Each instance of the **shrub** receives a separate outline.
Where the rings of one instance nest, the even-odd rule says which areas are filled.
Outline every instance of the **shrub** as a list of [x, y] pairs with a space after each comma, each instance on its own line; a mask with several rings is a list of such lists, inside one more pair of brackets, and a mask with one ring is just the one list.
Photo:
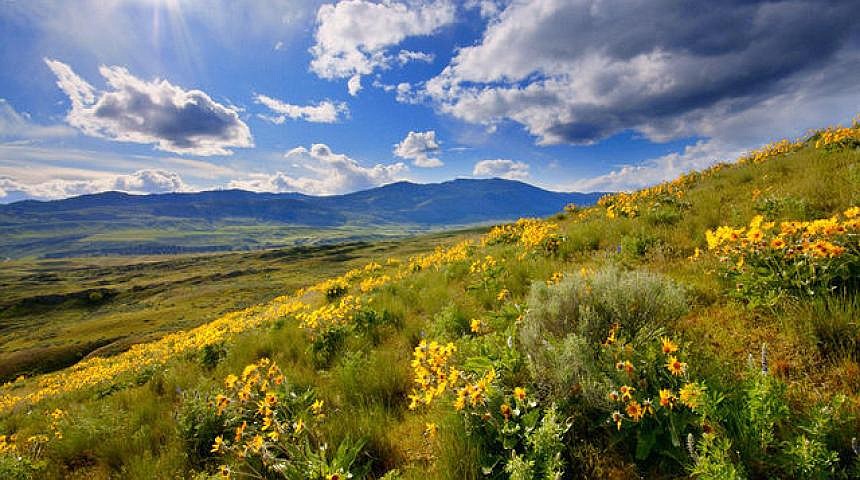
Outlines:
[[206, 345], [199, 351], [201, 365], [208, 370], [214, 369], [227, 355], [227, 350], [223, 342], [219, 343]]
[[533, 285], [527, 301], [529, 308], [521, 334], [521, 340], [526, 347], [527, 353], [531, 354], [544, 346], [544, 339], [561, 338], [571, 333], [580, 334], [589, 345], [600, 344], [613, 324], [618, 324], [630, 338], [638, 337], [640, 330], [668, 326], [688, 310], [686, 296], [682, 288], [664, 276], [642, 271], [627, 271], [611, 266], [590, 274], [567, 274], [559, 284], [547, 285], [538, 282]]
[[467, 334], [470, 330], [470, 320], [458, 305], [452, 303], [443, 308], [440, 312], [435, 315], [429, 329], [431, 338], [450, 339], [455, 339]]
[[690, 468], [690, 475], [700, 480], [743, 480], [747, 478], [742, 467], [734, 464], [731, 454], [731, 441], [724, 437], [719, 437], [712, 433], [704, 433], [696, 446], [692, 445], [693, 435], [688, 437], [688, 446], [694, 458], [694, 462]]
[[215, 438], [222, 432], [222, 422], [211, 408], [205, 395], [195, 392], [183, 392], [177, 419], [177, 424], [180, 435], [184, 442], [185, 448], [190, 464], [197, 468], [204, 468], [213, 464], [214, 455], [210, 451]]

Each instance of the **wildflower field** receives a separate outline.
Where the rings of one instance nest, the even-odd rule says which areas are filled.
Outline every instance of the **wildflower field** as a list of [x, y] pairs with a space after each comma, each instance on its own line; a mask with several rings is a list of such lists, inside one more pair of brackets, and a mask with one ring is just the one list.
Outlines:
[[528, 479], [603, 478], [795, 479], [860, 478], [860, 124], [814, 131], [806, 139], [780, 141], [737, 159], [641, 191], [611, 194], [592, 207], [569, 206], [550, 219], [528, 219], [453, 236], [420, 252], [370, 250], [334, 275], [316, 277], [269, 300], [111, 356], [95, 356], [56, 372], [13, 380], [0, 387], [0, 478], [243, 478]]

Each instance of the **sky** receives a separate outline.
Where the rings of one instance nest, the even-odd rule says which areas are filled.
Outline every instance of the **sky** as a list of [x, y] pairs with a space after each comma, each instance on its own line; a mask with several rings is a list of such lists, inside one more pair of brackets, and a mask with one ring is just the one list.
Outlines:
[[775, 139], [800, 136], [812, 128], [849, 123], [860, 111], [860, 2], [849, 0], [740, 1], [614, 0], [340, 0], [0, 0], [0, 204], [25, 199], [47, 200], [110, 190], [145, 193], [235, 188], [320, 195], [341, 194], [403, 180], [425, 183], [461, 178], [509, 178], [557, 191], [611, 191], [637, 189], [719, 161], [729, 161], [748, 150]]

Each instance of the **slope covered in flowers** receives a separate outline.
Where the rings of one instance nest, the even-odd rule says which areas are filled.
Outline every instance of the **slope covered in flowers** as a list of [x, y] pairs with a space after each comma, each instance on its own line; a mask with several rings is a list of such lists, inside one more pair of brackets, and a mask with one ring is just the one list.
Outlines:
[[571, 205], [552, 219], [526, 219], [463, 238], [429, 252], [405, 258], [368, 258], [363, 266], [276, 299], [109, 358], [92, 358], [64, 371], [5, 384], [0, 394], [0, 477], [97, 478], [643, 478], [857, 478], [860, 395], [860, 283], [860, 124], [826, 129], [801, 140], [776, 142], [739, 159], [636, 192], [612, 194], [590, 209]]

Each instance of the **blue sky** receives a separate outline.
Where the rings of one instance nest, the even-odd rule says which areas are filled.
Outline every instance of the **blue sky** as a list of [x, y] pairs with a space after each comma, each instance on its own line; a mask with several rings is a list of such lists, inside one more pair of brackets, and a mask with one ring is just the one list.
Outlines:
[[810, 128], [850, 121], [860, 107], [860, 35], [851, 23], [860, 11], [857, 1], [706, 2], [707, 8], [676, 1], [470, 0], [229, 1], [167, 0], [4, 0], [0, 10], [0, 203], [29, 198], [48, 199], [107, 190], [147, 193], [228, 188], [335, 195], [395, 181], [436, 182], [461, 177], [506, 177], [557, 190], [626, 190], [658, 182], [688, 170], [731, 159], [748, 149], [775, 138], [800, 135]]

